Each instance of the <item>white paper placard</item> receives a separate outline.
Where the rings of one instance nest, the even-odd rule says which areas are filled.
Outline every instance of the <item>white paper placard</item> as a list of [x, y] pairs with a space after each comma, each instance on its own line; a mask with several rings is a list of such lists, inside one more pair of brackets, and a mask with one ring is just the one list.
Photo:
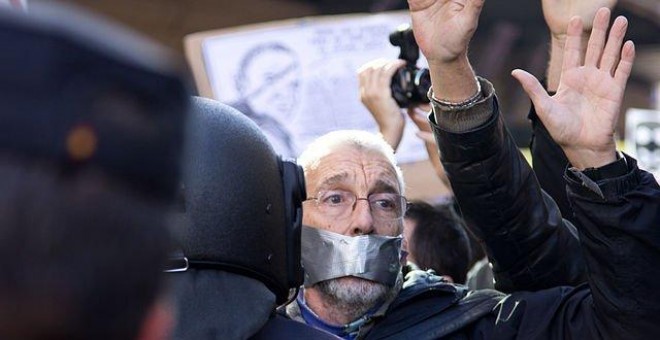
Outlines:
[[[371, 14], [301, 19], [235, 29], [205, 39], [202, 43], [202, 51], [205, 67], [215, 99], [233, 106], [250, 116], [261, 126], [278, 152], [286, 156], [295, 157], [315, 138], [332, 130], [347, 129], [378, 130], [375, 121], [359, 100], [357, 70], [363, 64], [377, 58], [396, 59], [400, 49], [389, 44], [389, 34], [397, 27], [410, 21], [407, 11], [375, 15]], [[403, 139], [397, 151], [397, 156], [402, 163], [428, 159], [423, 143], [414, 134], [417, 129], [412, 122], [407, 121]], [[422, 56], [418, 64], [427, 65]]]
[[625, 148], [626, 152], [638, 160], [639, 167], [653, 173], [657, 179], [660, 178], [660, 111], [653, 110], [633, 109], [629, 109], [626, 114], [626, 137]]

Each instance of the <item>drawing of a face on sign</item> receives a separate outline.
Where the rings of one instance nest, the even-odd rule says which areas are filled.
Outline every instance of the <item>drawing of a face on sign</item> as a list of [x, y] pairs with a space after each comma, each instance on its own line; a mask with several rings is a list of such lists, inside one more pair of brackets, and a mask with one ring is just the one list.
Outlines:
[[249, 107], [254, 115], [268, 115], [283, 124], [291, 120], [295, 110], [300, 89], [301, 69], [298, 57], [290, 48], [278, 43], [266, 43], [255, 47], [248, 51], [242, 59], [236, 80], [236, 88], [241, 98]]
[[288, 126], [294, 119], [298, 101], [302, 75], [300, 63], [297, 54], [287, 47], [279, 43], [265, 43], [248, 50], [241, 60], [235, 79], [235, 84], [239, 97], [236, 101], [230, 104], [250, 118], [259, 126], [269, 140], [276, 152], [285, 157], [296, 157], [297, 148], [295, 139]]
[[657, 173], [660, 168], [660, 123], [654, 122], [643, 122], [636, 126], [635, 133], [635, 152], [640, 163], [642, 164], [651, 172]]

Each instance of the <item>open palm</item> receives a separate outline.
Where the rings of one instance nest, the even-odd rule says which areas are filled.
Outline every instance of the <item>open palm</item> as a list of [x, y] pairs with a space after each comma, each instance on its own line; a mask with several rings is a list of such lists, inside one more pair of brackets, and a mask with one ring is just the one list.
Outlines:
[[619, 84], [609, 71], [599, 69], [594, 66], [583, 66], [569, 69], [562, 73], [561, 83], [557, 92], [549, 103], [544, 122], [553, 133], [553, 137], [560, 145], [595, 149], [611, 146], [614, 131], [617, 121], [625, 85]]
[[470, 40], [477, 27], [479, 16], [484, 0], [408, 0], [412, 21], [413, 30], [418, 44], [429, 63], [451, 61], [462, 55], [466, 50]]
[[601, 156], [609, 153], [613, 158], [615, 146], [613, 135], [620, 110], [626, 83], [631, 71], [634, 54], [634, 46], [631, 41], [621, 47], [627, 27], [627, 20], [622, 17], [616, 19], [607, 38], [607, 29], [609, 25], [610, 11], [606, 8], [601, 8], [594, 18], [592, 31], [584, 62], [581, 62], [581, 41], [582, 25], [579, 17], [574, 17], [568, 26], [567, 39], [560, 81], [556, 95], [549, 97], [543, 88], [533, 76], [521, 70], [516, 70], [512, 73], [521, 83], [532, 99], [540, 118], [553, 138], [562, 148], [571, 162], [578, 162], [591, 156], [590, 165], [605, 159]]

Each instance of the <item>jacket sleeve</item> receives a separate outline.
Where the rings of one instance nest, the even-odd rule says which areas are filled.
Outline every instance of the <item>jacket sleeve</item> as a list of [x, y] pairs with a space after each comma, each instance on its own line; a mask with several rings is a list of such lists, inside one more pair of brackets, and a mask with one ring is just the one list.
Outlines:
[[564, 172], [568, 164], [568, 160], [563, 151], [554, 141], [545, 127], [536, 114], [534, 106], [532, 104], [530, 110], [528, 117], [530, 119], [532, 127], [532, 136], [530, 142], [530, 149], [532, 157], [532, 166], [542, 189], [552, 197], [559, 209], [563, 217], [572, 221], [572, 213], [566, 192], [566, 183], [563, 178]]
[[583, 284], [575, 288], [561, 287], [535, 292], [520, 292], [509, 295], [498, 304], [491, 315], [480, 321], [473, 329], [474, 334], [489, 338], [496, 334], [497, 338], [522, 339], [654, 339], [660, 337], [660, 324], [657, 319], [660, 314], [660, 291], [657, 287], [660, 274], [660, 187], [651, 175], [638, 169], [633, 158], [627, 158], [627, 173], [620, 176], [593, 181], [585, 172], [571, 171], [566, 173], [568, 184], [568, 197], [574, 210], [582, 247], [589, 274], [588, 284]]
[[652, 175], [639, 169], [634, 159], [626, 156], [625, 160], [628, 168], [628, 173], [622, 176], [595, 181], [574, 169], [567, 171], [566, 176], [568, 183], [568, 197], [575, 215], [586, 263], [589, 270], [589, 281], [597, 318], [604, 324], [628, 335], [627, 338], [638, 338], [651, 337], [660, 335], [660, 324], [657, 319], [660, 314], [660, 289], [656, 286], [660, 276], [660, 187]]
[[[554, 201], [542, 191], [533, 172], [521, 154], [504, 126], [500, 116], [497, 102], [491, 83], [481, 79], [484, 99], [463, 112], [445, 108], [432, 100], [434, 113], [429, 118], [440, 150], [441, 160], [452, 186], [456, 198], [469, 229], [482, 242], [493, 267], [497, 289], [507, 292], [518, 290], [538, 290], [561, 285], [576, 285], [585, 281], [585, 267], [574, 228], [568, 221], [563, 220]], [[474, 128], [465, 130], [466, 125], [471, 119], [473, 112], [478, 116], [486, 117], [486, 121]], [[454, 123], [457, 119], [462, 121], [458, 125]], [[457, 125], [464, 131], [456, 131]]]

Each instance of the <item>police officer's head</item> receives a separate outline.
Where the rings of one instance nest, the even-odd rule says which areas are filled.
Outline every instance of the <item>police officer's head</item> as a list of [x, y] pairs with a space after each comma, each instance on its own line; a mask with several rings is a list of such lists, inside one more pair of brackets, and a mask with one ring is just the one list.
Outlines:
[[188, 95], [176, 64], [150, 43], [69, 9], [43, 8], [34, 5], [29, 16], [0, 10], [0, 44], [3, 48], [0, 66], [0, 250], [0, 339], [134, 339], [167, 320], [158, 305], [158, 296], [162, 289], [162, 270], [169, 248], [166, 220], [179, 183], [179, 160], [183, 147], [183, 124], [188, 104]]
[[[179, 315], [180, 336], [190, 338], [193, 331], [208, 332], [204, 327], [214, 328], [216, 333], [224, 331], [217, 320], [233, 316], [217, 314], [236, 292], [249, 290], [250, 282], [263, 286], [272, 296], [270, 304], [266, 303], [271, 312], [275, 304], [286, 301], [290, 289], [302, 284], [300, 257], [301, 202], [305, 197], [303, 174], [301, 168], [291, 161], [282, 160], [273, 150], [266, 138], [252, 121], [234, 109], [209, 99], [195, 98], [188, 130], [183, 184], [184, 208], [182, 221], [176, 226], [176, 235], [185, 261], [179, 262], [186, 271], [172, 275], [182, 283], [178, 291]], [[229, 275], [241, 277], [241, 285], [221, 285]]]

